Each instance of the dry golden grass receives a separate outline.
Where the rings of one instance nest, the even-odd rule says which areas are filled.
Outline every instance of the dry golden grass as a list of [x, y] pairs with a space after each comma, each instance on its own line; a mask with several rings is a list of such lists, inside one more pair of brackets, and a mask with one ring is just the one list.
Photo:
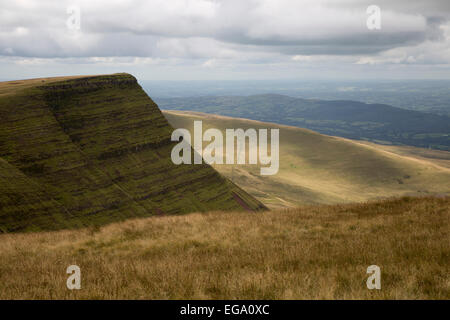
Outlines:
[[401, 156], [408, 157], [414, 159], [422, 160], [436, 164], [436, 165], [450, 169], [450, 152], [441, 150], [429, 149], [421, 148], [410, 146], [402, 146], [382, 145], [369, 142], [365, 141], [358, 141], [359, 143], [364, 144], [384, 150], [393, 153], [397, 154]]
[[[98, 228], [43, 233], [5, 234], [0, 236], [0, 299], [120, 299], [195, 299], [302, 299], [306, 298], [319, 299], [329, 298], [346, 299], [450, 299], [449, 258], [449, 216], [450, 198], [405, 198], [358, 204], [309, 206], [283, 211], [273, 211], [261, 213], [239, 212], [219, 212], [178, 216], [166, 216], [127, 221]], [[72, 264], [80, 265], [82, 275], [82, 289], [71, 291], [66, 288], [66, 267]], [[382, 290], [367, 290], [366, 285], [366, 268], [373, 263], [381, 267]]]
[[94, 75], [80, 75], [78, 76], [66, 76], [56, 77], [38, 78], [21, 80], [17, 80], [0, 82], [0, 97], [12, 94], [17, 93], [17, 91], [36, 86], [41, 85], [47, 84], [59, 81], [81, 78], [90, 77], [94, 77]]

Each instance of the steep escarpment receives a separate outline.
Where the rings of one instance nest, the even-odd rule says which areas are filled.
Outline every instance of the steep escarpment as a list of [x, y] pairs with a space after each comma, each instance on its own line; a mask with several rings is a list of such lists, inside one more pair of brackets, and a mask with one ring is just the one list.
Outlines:
[[138, 84], [135, 78], [127, 74], [110, 75], [60, 79], [33, 80], [32, 86], [25, 81], [3, 84], [0, 88], [0, 190], [0, 231], [9, 231], [55, 229], [107, 223], [128, 218], [147, 216], [155, 214], [175, 214], [195, 211], [244, 209], [241, 200], [245, 202], [245, 208], [260, 209], [264, 206], [207, 165], [174, 165], [169, 156], [174, 143], [170, 141], [171, 128], [157, 106], [145, 93]]

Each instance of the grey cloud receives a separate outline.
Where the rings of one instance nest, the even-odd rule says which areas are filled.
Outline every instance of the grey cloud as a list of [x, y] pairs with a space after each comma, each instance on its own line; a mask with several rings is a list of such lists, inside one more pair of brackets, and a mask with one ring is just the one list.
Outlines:
[[72, 33], [65, 27], [66, 9], [71, 1], [39, 1], [15, 2], [0, 0], [3, 9], [0, 13], [0, 55], [44, 58], [85, 57], [139, 57], [201, 59], [211, 58], [261, 61], [281, 59], [278, 55], [375, 55], [400, 47], [415, 46], [428, 42], [448, 42], [442, 26], [448, 25], [450, 17], [450, 1], [376, 1], [382, 10], [382, 30], [370, 31], [365, 26], [367, 1], [326, 1], [322, 8], [317, 1], [304, 2], [283, 0], [246, 1], [238, 0], [209, 1], [205, 0], [171, 1], [154, 0], [150, 1], [128, 1], [113, 3], [106, 1], [80, 1], [82, 30], [78, 33]]
[[429, 16], [431, 17], [427, 17], [427, 21], [426, 38], [432, 41], [441, 41], [445, 40], [444, 32], [441, 27], [441, 26], [447, 22], [448, 22], [449, 18], [447, 18], [440, 16]]

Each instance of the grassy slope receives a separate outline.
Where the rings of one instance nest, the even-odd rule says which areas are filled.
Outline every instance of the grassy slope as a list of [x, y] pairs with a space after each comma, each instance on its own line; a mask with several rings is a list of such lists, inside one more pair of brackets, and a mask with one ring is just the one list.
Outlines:
[[380, 149], [400, 155], [430, 162], [442, 167], [450, 168], [450, 152], [441, 150], [430, 149], [413, 147], [411, 146], [393, 146], [376, 144], [376, 145], [370, 142], [362, 141], [357, 141], [360, 143], [375, 146]]
[[107, 223], [132, 217], [214, 210], [234, 210], [242, 208], [236, 200], [236, 194], [253, 209], [260, 208], [260, 203], [221, 176], [209, 166], [175, 166], [170, 159], [170, 152], [173, 144], [169, 139], [172, 129], [158, 108], [137, 83], [135, 78], [126, 73], [106, 76], [56, 78], [0, 83], [0, 188], [3, 192], [0, 198], [0, 231], [9, 231], [55, 229]]
[[[203, 120], [203, 131], [210, 127], [221, 129], [230, 128], [280, 128], [280, 169], [278, 174], [273, 176], [260, 176], [258, 166], [243, 165], [235, 166], [232, 174], [231, 166], [223, 165], [215, 165], [216, 169], [267, 205], [273, 207], [289, 207], [304, 203], [335, 203], [361, 201], [386, 197], [403, 195], [450, 194], [450, 170], [436, 162], [415, 157], [411, 152], [407, 155], [391, 152], [374, 144], [367, 144], [342, 138], [327, 136], [304, 129], [254, 121], [192, 112], [165, 111], [165, 116], [174, 127], [192, 128], [194, 120]], [[446, 162], [445, 158], [439, 160]]]
[[408, 145], [438, 149], [450, 151], [450, 117], [442, 116], [398, 108], [381, 104], [369, 104], [353, 101], [337, 100], [333, 101], [319, 100], [310, 100], [274, 94], [262, 94], [264, 95], [240, 96], [212, 96], [158, 99], [157, 103], [164, 109], [196, 111], [227, 116], [250, 119], [311, 129], [319, 133], [354, 139], [367, 140], [385, 144]]
[[[305, 206], [285, 211], [272, 211], [255, 214], [248, 212], [217, 212], [135, 219], [102, 227], [66, 231], [0, 235], [0, 299], [38, 298], [43, 299], [68, 298], [91, 299], [143, 298], [177, 299], [207, 298], [222, 299], [288, 299], [297, 298], [379, 299], [450, 299], [450, 284], [448, 265], [450, 251], [449, 218], [450, 198], [428, 198], [394, 199], [369, 203], [326, 206]], [[81, 267], [82, 289], [71, 291], [66, 288], [66, 268], [73, 263]], [[367, 267], [373, 263], [381, 267], [381, 290], [366, 289]]]

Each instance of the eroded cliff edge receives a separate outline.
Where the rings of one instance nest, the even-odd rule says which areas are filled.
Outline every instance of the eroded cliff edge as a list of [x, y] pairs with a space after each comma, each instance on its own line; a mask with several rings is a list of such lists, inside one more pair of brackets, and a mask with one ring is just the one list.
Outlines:
[[104, 224], [129, 218], [163, 214], [177, 214], [197, 211], [257, 209], [265, 209], [261, 203], [223, 177], [208, 165], [174, 165], [170, 158], [170, 152], [174, 144], [170, 139], [172, 129], [156, 105], [141, 88], [135, 78], [128, 74], [81, 77], [67, 79], [35, 80], [29, 84], [25, 81], [4, 83], [2, 89], [7, 93], [0, 96], [0, 232], [35, 230], [48, 230]]

